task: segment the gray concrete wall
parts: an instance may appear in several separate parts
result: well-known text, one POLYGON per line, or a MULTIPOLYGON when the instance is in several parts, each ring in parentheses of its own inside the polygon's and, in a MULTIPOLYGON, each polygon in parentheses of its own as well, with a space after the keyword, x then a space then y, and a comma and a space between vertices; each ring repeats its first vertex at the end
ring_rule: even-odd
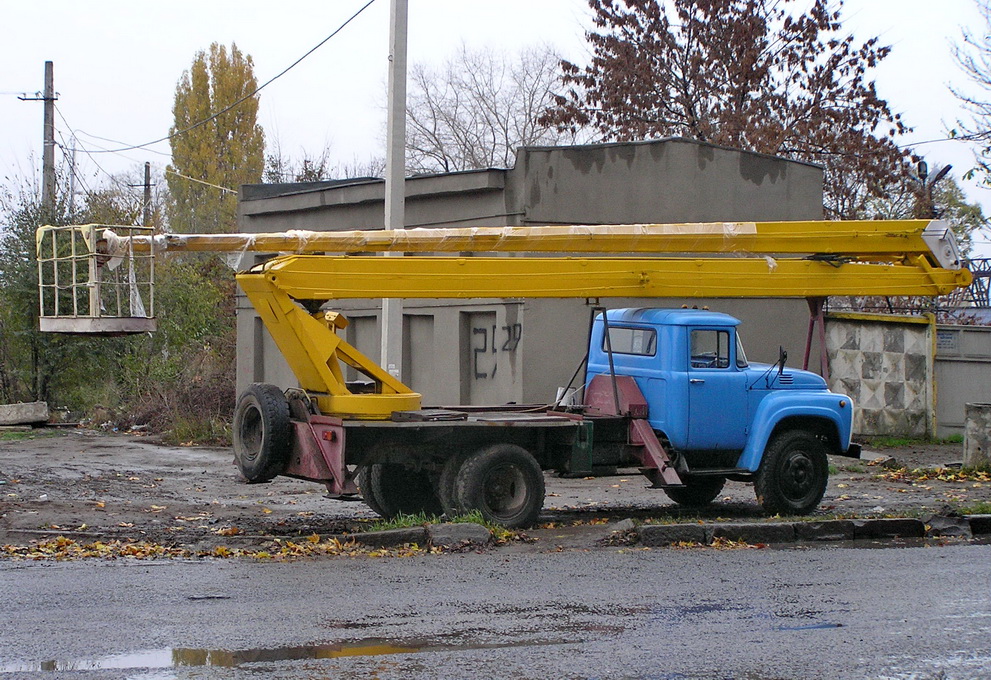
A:
MULTIPOLYGON (((314 188, 304 189, 307 184, 293 184, 291 193, 279 194, 272 188, 280 185, 245 185, 242 189, 239 205, 239 230, 243 232, 276 232, 297 229, 319 231, 334 231, 358 229, 382 229, 384 224, 384 179, 367 179, 351 184, 339 182, 314 183, 314 188)), ((408 228, 438 226, 500 226, 516 224, 519 218, 519 210, 507 210, 505 186, 508 170, 496 169, 406 178, 405 222, 408 228)))
MULTIPOLYGON (((410 299, 404 301, 404 356, 403 377, 406 384, 423 395, 423 405, 500 404, 523 401, 523 333, 524 305, 523 301, 482 299, 452 304, 447 301, 410 299)), ((375 301, 344 301, 339 307, 352 323, 345 332, 347 341, 378 362, 380 355, 378 320, 380 309, 375 301)), ((352 370, 347 379, 360 378, 352 370)))
MULTIPOLYGON (((817 166, 684 140, 672 140, 573 147, 520 149, 515 168, 407 179, 407 226, 500 226, 526 224, 586 224, 821 219, 822 171, 817 166)), ((566 384, 585 351, 588 311, 584 300, 473 301, 407 300, 404 305, 404 377, 430 404, 544 402, 554 398, 555 387, 566 384)), ((322 183, 308 190, 294 184, 285 195, 269 185, 245 186, 239 206, 240 229, 247 232, 381 228, 384 184, 374 179, 351 184, 322 183)), ((791 350, 791 366, 800 363, 807 322, 805 301, 602 299, 609 306, 680 306, 684 301, 740 316, 751 360, 775 361, 779 343, 791 350)), ((254 379, 294 386, 292 375, 243 298, 238 315, 238 390, 254 379)), ((364 353, 378 358, 377 302, 355 300, 334 305, 356 321, 348 336, 364 353)))
POLYGON ((793 220, 822 218, 822 170, 816 166, 765 155, 718 147, 690 140, 673 140, 566 147, 529 148, 521 150, 516 166, 507 181, 507 190, 514 191, 527 223, 549 224, 697 222, 731 220, 793 220))
POLYGON ((859 314, 828 316, 826 340, 831 378, 830 389, 849 395, 855 403, 854 433, 860 435, 883 435, 924 437, 933 434, 935 422, 935 393, 932 343, 933 327, 929 319, 859 314))
POLYGON ((991 327, 939 325, 936 334, 936 352, 935 371, 937 391, 937 436, 964 435, 966 403, 991 403, 991 327))

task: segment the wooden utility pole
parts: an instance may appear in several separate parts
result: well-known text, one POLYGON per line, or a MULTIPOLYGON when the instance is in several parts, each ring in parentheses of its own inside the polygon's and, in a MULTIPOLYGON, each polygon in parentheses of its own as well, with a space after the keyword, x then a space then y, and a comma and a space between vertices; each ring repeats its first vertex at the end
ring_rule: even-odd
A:
MULTIPOLYGON (((384 226, 386 230, 404 229, 405 225, 405 189, 404 185, 405 167, 405 127, 408 0, 391 0, 390 10, 390 41, 388 89, 387 149, 385 187, 384 226)), ((402 341, 403 319, 401 299, 383 299, 382 305, 381 342, 381 363, 392 376, 401 379, 403 342, 402 341)), ((386 253, 387 257, 401 254, 386 253)))

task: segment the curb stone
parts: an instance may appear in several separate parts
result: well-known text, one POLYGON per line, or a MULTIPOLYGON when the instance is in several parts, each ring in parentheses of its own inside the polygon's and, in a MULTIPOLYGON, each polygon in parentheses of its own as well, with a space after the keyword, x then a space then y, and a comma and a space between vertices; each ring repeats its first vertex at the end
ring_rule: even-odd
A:
POLYGON ((924 519, 927 537, 960 537, 971 538, 973 534, 970 521, 965 517, 953 517, 934 515, 924 519))
POLYGON ((966 517, 970 523, 971 532, 975 535, 982 535, 991 534, 991 514, 979 514, 977 515, 970 515, 966 517))
POLYGON ((699 524, 675 524, 673 525, 641 525, 638 530, 640 542, 643 546, 654 547, 666 546, 675 543, 687 542, 692 543, 707 543, 705 527, 699 524))
POLYGON ((432 547, 447 548, 469 544, 476 545, 488 545, 492 539, 492 532, 485 527, 474 523, 444 523, 440 524, 431 524, 426 527, 426 534, 432 547))
POLYGON ((869 539, 878 538, 919 538, 924 537, 926 533, 925 524, 921 520, 912 518, 878 519, 854 520, 855 539, 865 538, 869 539))
POLYGON ((706 542, 710 543, 719 538, 735 541, 741 541, 749 543, 772 543, 795 542, 796 533, 794 525, 790 523, 741 523, 739 524, 714 524, 706 527, 706 542))
POLYGON ((364 546, 384 548, 397 547, 407 544, 425 545, 428 537, 427 530, 423 527, 411 527, 363 533, 350 534, 346 538, 364 546))
POLYGON ((696 524, 641 525, 637 529, 638 541, 645 547, 660 547, 682 542, 709 544, 717 537, 750 543, 781 543, 811 541, 842 541, 859 539, 944 537, 970 537, 991 534, 991 514, 958 517, 932 516, 925 521, 913 518, 893 518, 850 520, 831 520, 785 523, 752 523, 704 525, 696 524))
POLYGON ((855 530, 854 523, 850 520, 828 520, 815 522, 795 522, 794 527, 797 541, 832 541, 853 540, 855 536, 855 530))

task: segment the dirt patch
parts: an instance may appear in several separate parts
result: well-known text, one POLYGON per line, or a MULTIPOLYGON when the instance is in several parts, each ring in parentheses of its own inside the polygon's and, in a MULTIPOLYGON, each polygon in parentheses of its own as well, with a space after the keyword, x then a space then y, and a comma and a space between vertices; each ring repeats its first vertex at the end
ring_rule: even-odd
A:
MULTIPOLYGON (((71 430, 36 430, 17 440, 0 441, 0 544, 25 545, 33 540, 62 535, 81 541, 120 539, 146 541, 201 550, 220 545, 251 547, 276 537, 292 537, 360 531, 377 518, 363 503, 327 499, 321 485, 282 477, 265 484, 246 484, 236 472, 229 449, 166 446, 151 438, 75 429, 71 430)), ((755 502, 752 485, 729 482, 719 501, 703 513, 687 513, 671 503, 661 491, 646 488, 646 480, 631 469, 619 475, 589 479, 561 479, 549 474, 542 524, 595 526, 605 520, 629 517, 677 520, 686 517, 752 521, 767 517, 755 502)), ((899 478, 889 469, 839 457, 830 459, 835 471, 818 515, 916 514, 927 510, 942 511, 964 504, 991 501, 991 483, 969 480, 899 478)), ((938 467, 961 461, 962 444, 911 446, 880 452, 894 457, 897 467, 938 467)))
POLYGON ((315 533, 335 533, 354 528, 355 522, 376 517, 362 504, 327 500, 320 485, 281 477, 268 484, 247 484, 236 472, 229 449, 202 447, 170 447, 146 437, 107 434, 89 430, 51 431, 41 430, 22 440, 0 442, 0 542, 19 545, 30 539, 61 535, 83 539, 101 538, 142 540, 200 548, 220 543, 245 544, 259 536, 303 536, 315 533))

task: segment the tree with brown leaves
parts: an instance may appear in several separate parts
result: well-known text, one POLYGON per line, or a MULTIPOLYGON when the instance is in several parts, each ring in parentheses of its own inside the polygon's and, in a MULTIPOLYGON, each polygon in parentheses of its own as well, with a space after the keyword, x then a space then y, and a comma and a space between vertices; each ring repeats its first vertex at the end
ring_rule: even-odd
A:
POLYGON ((795 10, 796 0, 589 0, 596 29, 585 34, 592 48, 592 59, 586 67, 563 61, 565 91, 557 96, 541 121, 572 132, 590 126, 605 140, 632 140, 653 137, 677 136, 821 164, 826 168, 825 210, 833 218, 861 217, 869 197, 883 194, 886 185, 907 173, 906 155, 893 140, 908 129, 877 93, 869 73, 891 51, 873 38, 862 43, 843 33, 839 14, 843 3, 818 0, 806 11, 795 10))

